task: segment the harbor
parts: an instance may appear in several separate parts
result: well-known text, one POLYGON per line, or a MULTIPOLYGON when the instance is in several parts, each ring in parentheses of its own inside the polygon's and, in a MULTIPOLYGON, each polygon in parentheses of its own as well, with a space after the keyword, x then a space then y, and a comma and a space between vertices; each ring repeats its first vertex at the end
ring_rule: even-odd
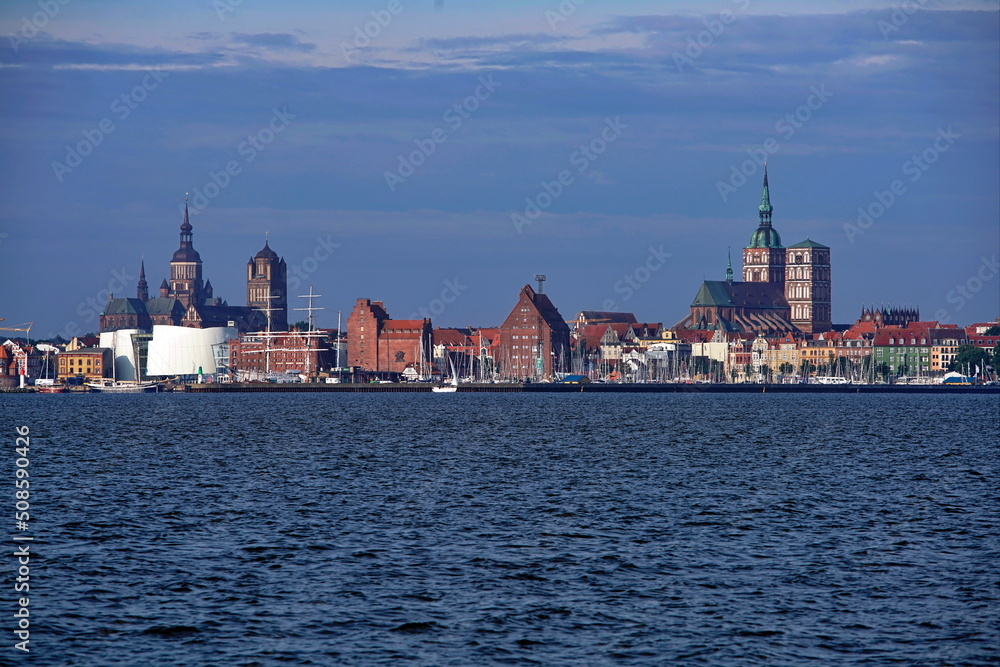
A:
MULTIPOLYGON (((975 386, 858 384, 749 384, 667 383, 470 383, 458 385, 457 393, 727 393, 806 393, 829 394, 891 393, 900 394, 961 394, 1000 395, 1000 385, 975 386)), ((287 392, 408 393, 430 393, 435 385, 428 383, 401 382, 401 383, 209 383, 187 385, 187 391, 194 393, 287 392)))

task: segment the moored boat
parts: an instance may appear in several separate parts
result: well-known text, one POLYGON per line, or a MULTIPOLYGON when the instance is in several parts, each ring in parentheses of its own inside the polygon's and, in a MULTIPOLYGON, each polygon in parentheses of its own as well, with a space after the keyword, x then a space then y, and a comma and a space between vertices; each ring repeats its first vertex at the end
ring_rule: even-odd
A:
POLYGON ((128 382, 106 381, 104 382, 88 382, 87 386, 92 393, 154 393, 158 391, 158 382, 128 382))

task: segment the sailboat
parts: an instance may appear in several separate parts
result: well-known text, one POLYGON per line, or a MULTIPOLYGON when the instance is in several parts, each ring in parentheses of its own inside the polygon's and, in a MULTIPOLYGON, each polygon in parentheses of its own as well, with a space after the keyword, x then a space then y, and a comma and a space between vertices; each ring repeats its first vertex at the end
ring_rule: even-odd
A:
POLYGON ((36 346, 37 351, 45 351, 44 363, 41 374, 43 376, 35 380, 36 391, 40 393, 66 393, 69 391, 67 387, 50 377, 49 364, 51 353, 57 349, 49 344, 41 343, 36 346))
POLYGON ((116 376, 116 365, 113 353, 112 358, 112 366, 113 376, 111 379, 103 378, 97 381, 89 382, 86 383, 91 393, 154 393, 158 391, 159 387, 159 383, 154 381, 142 381, 140 365, 133 360, 138 379, 137 381, 117 381, 116 376))
POLYGON ((432 387, 432 392, 439 393, 453 393, 458 391, 458 376, 450 355, 448 356, 451 372, 451 383, 432 387))

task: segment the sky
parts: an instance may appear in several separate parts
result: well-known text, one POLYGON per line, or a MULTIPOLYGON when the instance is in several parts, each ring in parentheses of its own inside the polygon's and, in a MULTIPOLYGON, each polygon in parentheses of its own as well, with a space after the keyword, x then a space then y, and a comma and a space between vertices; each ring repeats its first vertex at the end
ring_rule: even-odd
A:
POLYGON ((1000 108, 1000 1, 615 0, 409 0, 264 2, 257 0, 118 1, 6 1, 0 9, 0 280, 0 327, 33 321, 32 338, 94 332, 107 295, 134 296, 140 260, 153 293, 168 274, 187 195, 197 248, 216 293, 233 305, 246 304, 246 261, 268 242, 289 263, 290 308, 303 308, 312 285, 317 326, 334 328, 359 297, 380 300, 395 319, 432 316, 435 326, 495 326, 505 320, 522 286, 546 274, 544 289, 567 320, 581 310, 629 310, 641 321, 673 325, 685 316, 702 280, 724 280, 728 252, 739 277, 742 249, 757 225, 764 165, 767 161, 774 224, 786 246, 809 238, 832 247, 833 321, 852 324, 864 305, 919 307, 923 318, 965 325, 1000 316, 1000 108))

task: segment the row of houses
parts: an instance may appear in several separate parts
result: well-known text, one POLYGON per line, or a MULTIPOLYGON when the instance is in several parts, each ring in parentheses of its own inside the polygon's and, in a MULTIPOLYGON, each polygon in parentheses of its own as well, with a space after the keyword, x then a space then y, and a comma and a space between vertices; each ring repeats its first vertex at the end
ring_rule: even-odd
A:
POLYGON ((430 319, 393 320, 383 302, 358 298, 342 332, 335 329, 241 332, 236 326, 203 329, 154 324, 151 331, 118 329, 90 338, 80 338, 61 348, 8 341, 0 349, 0 384, 11 385, 22 372, 30 377, 81 378, 191 377, 203 374, 221 381, 265 380, 280 377, 318 378, 338 375, 347 379, 431 379, 453 375, 478 381, 550 381, 571 374, 609 382, 702 381, 730 382, 790 380, 829 375, 868 381, 895 376, 939 377, 949 370, 961 345, 970 345, 991 352, 1000 344, 1000 335, 986 334, 997 322, 966 326, 920 320, 917 310, 865 309, 854 324, 818 333, 791 332, 749 332, 668 327, 656 322, 641 322, 630 312, 583 311, 566 321, 546 294, 525 284, 507 318, 497 327, 437 328, 430 319))

